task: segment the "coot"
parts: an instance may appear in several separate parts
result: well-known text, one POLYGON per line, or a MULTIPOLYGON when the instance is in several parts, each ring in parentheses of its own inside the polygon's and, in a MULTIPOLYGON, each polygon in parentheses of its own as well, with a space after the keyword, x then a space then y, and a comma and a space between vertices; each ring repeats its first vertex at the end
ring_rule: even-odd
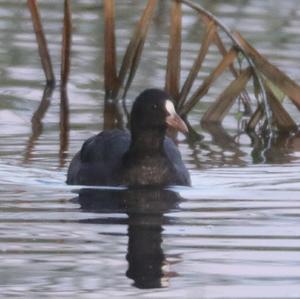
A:
POLYGON ((158 89, 147 89, 140 94, 135 101, 132 108, 130 120, 130 132, 115 129, 111 130, 106 130, 92 137, 85 141, 81 149, 74 157, 68 169, 67 180, 67 184, 88 185, 97 185, 110 186, 123 185, 135 187, 146 186, 190 185, 190 176, 181 158, 181 156, 176 146, 170 138, 165 136, 168 125, 182 132, 187 132, 188 130, 182 119, 176 114, 174 106, 167 93, 158 89))

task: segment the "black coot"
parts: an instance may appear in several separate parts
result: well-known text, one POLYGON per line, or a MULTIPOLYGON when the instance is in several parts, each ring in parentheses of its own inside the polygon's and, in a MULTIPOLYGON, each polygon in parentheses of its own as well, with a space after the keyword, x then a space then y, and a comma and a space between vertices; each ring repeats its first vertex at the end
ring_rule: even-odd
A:
POLYGON ((85 141, 81 149, 74 157, 68 169, 67 180, 67 184, 90 185, 103 185, 110 186, 123 185, 136 187, 143 186, 190 185, 190 176, 185 166, 182 161, 181 156, 176 146, 171 139, 165 136, 167 125, 183 132, 187 132, 187 128, 184 122, 176 113, 172 102, 168 94, 161 90, 157 89, 147 89, 139 95, 135 101, 131 112, 130 129, 131 133, 117 129, 104 131, 92 137, 85 141))

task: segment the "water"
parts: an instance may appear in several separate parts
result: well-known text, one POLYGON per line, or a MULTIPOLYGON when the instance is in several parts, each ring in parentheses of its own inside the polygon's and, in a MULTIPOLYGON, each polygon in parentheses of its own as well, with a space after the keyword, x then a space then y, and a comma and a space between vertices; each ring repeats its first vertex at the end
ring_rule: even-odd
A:
MULTIPOLYGON (((223 128, 199 127, 199 116, 222 89, 222 84, 215 86, 188 119, 203 138, 192 142, 180 135, 180 149, 192 176, 193 188, 172 187, 167 190, 133 191, 106 188, 86 189, 64 185, 65 174, 69 161, 85 139, 102 128, 103 90, 103 64, 101 3, 92 1, 74 1, 74 29, 71 76, 68 88, 69 111, 60 105, 60 95, 57 88, 39 107, 44 90, 43 77, 31 23, 25 4, 18 1, 0 1, 0 36, 2 46, 0 50, 0 259, 0 298, 105 298, 109 297, 155 298, 300 298, 300 243, 299 224, 300 206, 299 195, 300 147, 299 136, 263 140, 241 133, 234 111, 225 119, 223 128)), ((295 80, 300 83, 300 33, 299 29, 300 3, 296 1, 240 1, 206 1, 200 2, 232 28, 241 31, 257 48, 295 80)), ((146 58, 129 94, 128 106, 137 93, 147 86, 160 86, 164 75, 166 36, 160 29, 167 27, 163 21, 167 8, 161 3, 161 11, 150 34, 153 43, 146 45, 146 58)), ((61 1, 39 1, 57 78, 60 60, 61 1)), ((122 53, 130 36, 130 25, 137 20, 135 13, 143 8, 143 1, 125 0, 118 7, 118 53, 122 53)), ((185 27, 186 50, 183 59, 183 69, 187 71, 198 48, 196 44, 199 24, 191 12, 186 10, 185 27)), ((201 77, 212 67, 216 55, 213 50, 205 64, 201 77)), ((295 109, 286 104, 296 116, 295 109)))

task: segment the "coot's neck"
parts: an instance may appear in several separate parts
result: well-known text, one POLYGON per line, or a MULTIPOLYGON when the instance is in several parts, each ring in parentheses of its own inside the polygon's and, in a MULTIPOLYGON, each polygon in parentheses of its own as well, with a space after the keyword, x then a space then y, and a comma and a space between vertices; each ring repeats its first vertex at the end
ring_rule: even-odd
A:
POLYGON ((129 150, 130 153, 137 155, 141 154, 143 156, 149 154, 158 154, 163 152, 163 144, 166 131, 166 127, 143 128, 134 128, 134 126, 131 130, 131 142, 129 150))

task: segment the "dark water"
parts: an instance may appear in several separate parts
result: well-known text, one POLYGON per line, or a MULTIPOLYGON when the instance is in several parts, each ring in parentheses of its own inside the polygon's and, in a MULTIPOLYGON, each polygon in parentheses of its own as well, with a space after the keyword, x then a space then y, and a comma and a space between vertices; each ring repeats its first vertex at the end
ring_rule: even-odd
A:
MULTIPOLYGON (((74 29, 71 76, 68 88, 69 111, 61 105, 58 89, 39 106, 44 92, 43 76, 31 23, 24 1, 0 1, 0 214, 0 298, 111 298, 300 298, 300 187, 299 183, 300 161, 300 140, 298 135, 264 140, 241 133, 235 110, 225 119, 224 128, 200 128, 199 117, 224 86, 226 78, 213 88, 190 116, 190 121, 203 138, 192 142, 179 135, 180 149, 192 176, 193 188, 174 187, 167 190, 137 191, 109 189, 83 189, 64 185, 65 174, 68 163, 85 138, 102 129, 103 93, 102 2, 92 1, 73 1, 74 29)), ((295 80, 300 83, 300 2, 295 0, 240 1, 198 1, 233 29, 241 31, 257 48, 295 80)), ((162 87, 167 44, 166 23, 167 1, 160 5, 160 11, 150 32, 151 43, 146 44, 146 55, 129 95, 128 106, 139 91, 150 86, 162 87)), ((56 75, 59 76, 62 6, 61 1, 39 1, 56 75)), ((118 52, 121 57, 131 33, 131 26, 137 19, 136 12, 141 11, 144 1, 118 1, 118 52)), ((201 25, 191 10, 185 10, 183 70, 187 71, 198 48, 198 29, 201 25)), ((212 50, 200 75, 204 77, 214 64, 217 54, 212 50)), ((287 108, 297 117, 297 112, 287 102, 287 108)))

